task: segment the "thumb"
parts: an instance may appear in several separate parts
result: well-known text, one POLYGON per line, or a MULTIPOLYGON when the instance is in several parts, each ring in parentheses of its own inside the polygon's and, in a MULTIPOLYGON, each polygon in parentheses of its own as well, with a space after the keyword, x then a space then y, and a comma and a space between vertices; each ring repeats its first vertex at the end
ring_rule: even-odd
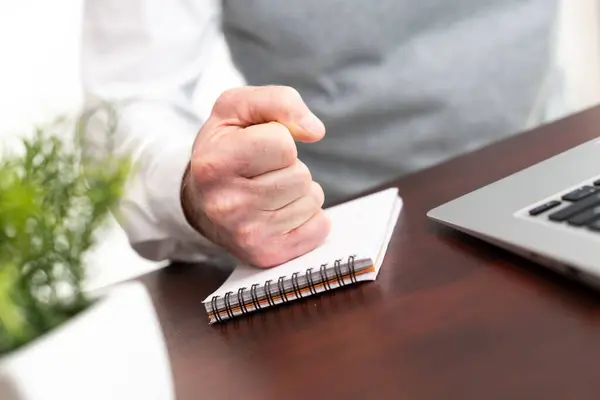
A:
POLYGON ((272 122, 277 122, 287 127, 295 140, 305 142, 313 142, 321 140, 325 134, 325 127, 321 120, 313 114, 295 89, 284 86, 265 86, 259 87, 246 86, 225 91, 217 100, 213 108, 212 116, 218 119, 221 125, 238 126, 243 128, 254 125, 272 122))

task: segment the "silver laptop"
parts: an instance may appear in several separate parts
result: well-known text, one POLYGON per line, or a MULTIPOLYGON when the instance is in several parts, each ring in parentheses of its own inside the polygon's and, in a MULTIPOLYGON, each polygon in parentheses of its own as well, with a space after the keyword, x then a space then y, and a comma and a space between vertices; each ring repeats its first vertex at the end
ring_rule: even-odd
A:
POLYGON ((573 148, 521 171, 448 202, 428 212, 427 216, 436 221, 521 255, 545 266, 595 287, 600 287, 600 139, 596 139, 573 148))

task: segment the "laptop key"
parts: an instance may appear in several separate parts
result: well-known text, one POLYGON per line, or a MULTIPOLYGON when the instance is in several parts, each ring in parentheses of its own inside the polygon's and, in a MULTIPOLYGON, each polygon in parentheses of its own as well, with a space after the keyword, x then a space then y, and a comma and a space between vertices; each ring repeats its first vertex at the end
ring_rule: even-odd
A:
POLYGON ((588 229, 598 232, 600 232, 600 220, 597 220, 592 223, 588 225, 587 226, 588 229))
POLYGON ((597 192, 580 200, 549 215, 548 217, 551 221, 560 222, 564 221, 585 210, 592 207, 600 206, 600 193, 597 192))
POLYGON ((586 210, 568 219, 567 223, 571 225, 578 226, 588 225, 589 224, 595 222, 595 220, 600 219, 600 205, 586 210))
POLYGON ((574 190, 562 196, 562 199, 566 201, 577 201, 582 199, 600 190, 600 187, 590 186, 587 185, 580 188, 574 190))
POLYGON ((556 207, 557 206, 561 204, 561 201, 556 200, 552 200, 544 204, 537 206, 529 211, 530 216, 536 216, 556 207))

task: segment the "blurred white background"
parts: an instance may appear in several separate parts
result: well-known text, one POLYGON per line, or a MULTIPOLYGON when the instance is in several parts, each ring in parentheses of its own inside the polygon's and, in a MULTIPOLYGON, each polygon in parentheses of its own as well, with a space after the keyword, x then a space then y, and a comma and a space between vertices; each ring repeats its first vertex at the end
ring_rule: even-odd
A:
MULTIPOLYGON (((0 1, 0 139, 5 140, 24 133, 37 124, 49 121, 60 115, 74 116, 80 110, 82 99, 80 80, 79 58, 81 19, 83 8, 83 0, 21 0, 17 1, 0 1)), ((131 250, 124 233, 113 220, 98 247, 90 254, 88 288, 93 289, 134 277, 161 267, 164 263, 155 263, 144 260, 131 250)), ((201 88, 203 95, 196 103, 200 113, 207 113, 220 92, 228 87, 244 83, 232 65, 224 44, 215 56, 222 61, 206 73, 208 78, 201 88)))
MULTIPOLYGON (((83 0, 20 0, 0 2, 0 138, 6 138, 13 134, 22 132, 37 123, 42 123, 57 115, 77 113, 81 103, 79 63, 80 29, 83 0)), ((568 63, 568 74, 571 102, 575 110, 588 107, 599 102, 600 84, 600 38, 598 24, 600 0, 563 0, 560 35, 560 54, 568 63)), ((132 252, 123 233, 113 221, 109 232, 90 259, 90 287, 97 287, 132 277, 163 266, 145 261, 132 252)), ((205 96, 201 108, 208 110, 221 90, 240 81, 229 62, 228 55, 223 48, 222 65, 216 64, 212 78, 207 80, 211 86, 202 89, 205 96)))

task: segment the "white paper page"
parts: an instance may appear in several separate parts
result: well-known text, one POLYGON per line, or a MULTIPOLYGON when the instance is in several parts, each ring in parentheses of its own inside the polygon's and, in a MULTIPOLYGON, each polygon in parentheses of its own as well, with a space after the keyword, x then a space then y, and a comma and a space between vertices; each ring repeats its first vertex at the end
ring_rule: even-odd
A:
POLYGON ((242 287, 250 287, 257 282, 261 284, 270 279, 276 282, 279 277, 284 276, 290 277, 294 272, 303 273, 308 268, 318 269, 321 264, 332 263, 337 259, 345 260, 351 255, 356 255, 356 259, 370 258, 380 266, 386 248, 391 234, 389 225, 394 223, 402 204, 397 188, 390 188, 325 210, 332 222, 331 232, 323 244, 312 251, 302 256, 273 268, 261 269, 245 265, 238 266, 223 285, 204 301, 209 301, 214 296, 222 296, 229 291, 235 292, 242 287))
POLYGON ((358 276, 356 280, 362 281, 371 280, 375 280, 383 263, 392 236, 400 213, 403 207, 403 200, 399 197, 397 197, 392 213, 389 219, 387 228, 385 233, 385 237, 377 255, 375 258, 372 258, 375 266, 375 271, 365 274, 358 276))

